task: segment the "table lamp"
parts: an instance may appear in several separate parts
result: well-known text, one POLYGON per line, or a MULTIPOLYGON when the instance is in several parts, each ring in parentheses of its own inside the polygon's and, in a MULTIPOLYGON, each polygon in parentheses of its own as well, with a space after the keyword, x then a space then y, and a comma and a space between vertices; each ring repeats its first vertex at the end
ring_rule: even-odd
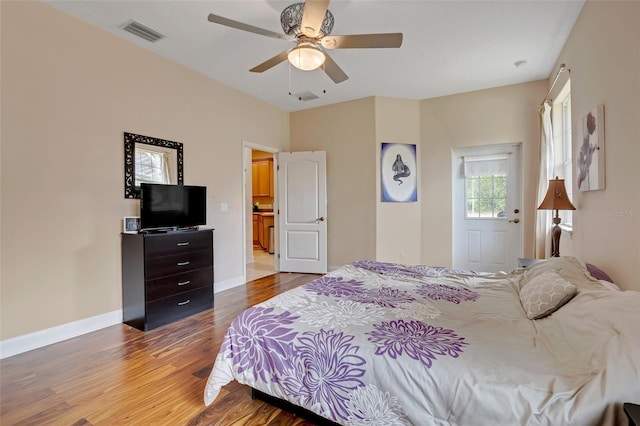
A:
POLYGON ((538 208, 538 210, 555 210, 556 212, 553 221, 554 225, 552 229, 552 236, 551 257, 560 257, 559 247, 561 232, 560 224, 561 220, 558 213, 559 210, 574 210, 576 209, 567 196, 564 181, 564 179, 559 179, 557 176, 555 179, 549 180, 548 190, 542 202, 538 208))

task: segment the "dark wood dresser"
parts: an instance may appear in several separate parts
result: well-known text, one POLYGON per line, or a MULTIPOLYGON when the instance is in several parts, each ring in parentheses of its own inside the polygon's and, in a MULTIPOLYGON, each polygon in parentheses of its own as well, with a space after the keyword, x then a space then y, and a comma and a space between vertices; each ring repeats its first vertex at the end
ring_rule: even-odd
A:
POLYGON ((123 322, 138 329, 146 331, 193 314, 213 307, 213 229, 146 234, 122 234, 122 279, 123 301, 123 322))

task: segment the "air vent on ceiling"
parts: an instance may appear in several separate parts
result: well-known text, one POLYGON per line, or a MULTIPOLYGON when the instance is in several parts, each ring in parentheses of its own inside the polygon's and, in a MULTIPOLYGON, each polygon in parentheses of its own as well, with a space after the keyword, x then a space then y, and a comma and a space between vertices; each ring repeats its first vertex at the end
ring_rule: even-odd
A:
POLYGON ((134 20, 130 20, 119 27, 123 29, 150 42, 155 42, 161 39, 165 38, 165 36, 150 28, 134 20))
POLYGON ((307 101, 320 98, 317 95, 307 90, 307 91, 292 93, 290 95, 301 101, 307 101))

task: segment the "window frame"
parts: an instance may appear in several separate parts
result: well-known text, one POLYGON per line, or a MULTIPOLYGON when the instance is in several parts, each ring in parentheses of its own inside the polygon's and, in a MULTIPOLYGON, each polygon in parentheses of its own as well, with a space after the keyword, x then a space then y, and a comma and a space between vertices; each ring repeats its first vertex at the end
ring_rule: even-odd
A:
POLYGON ((507 174, 488 174, 486 175, 474 175, 465 177, 465 219, 482 220, 493 219, 502 220, 506 220, 507 198, 506 194, 507 188, 507 174), (491 200, 491 211, 492 215, 489 217, 480 216, 482 210, 478 208, 478 216, 469 216, 469 204, 470 200, 475 201, 479 204, 482 200, 491 200), (491 197, 481 197, 480 185, 481 186, 480 180, 483 178, 491 178, 491 197), (496 198, 496 177, 503 178, 504 182, 503 183, 504 197, 496 198), (470 180, 479 182, 477 191, 478 197, 469 197, 469 188, 470 180), (504 200, 504 208, 499 211, 496 211, 496 199, 504 200), (505 213, 503 216, 497 216, 501 211, 505 213))
MULTIPOLYGON (((561 155, 555 155, 555 163, 553 166, 555 176, 565 179, 565 186, 569 199, 573 201, 573 155, 571 99, 571 89, 570 80, 567 80, 563 87, 559 90, 556 99, 552 104, 552 125, 554 137, 554 151, 561 155)), ((572 235, 573 231, 573 211, 569 210, 558 211, 561 219, 560 226, 564 233, 572 235)))

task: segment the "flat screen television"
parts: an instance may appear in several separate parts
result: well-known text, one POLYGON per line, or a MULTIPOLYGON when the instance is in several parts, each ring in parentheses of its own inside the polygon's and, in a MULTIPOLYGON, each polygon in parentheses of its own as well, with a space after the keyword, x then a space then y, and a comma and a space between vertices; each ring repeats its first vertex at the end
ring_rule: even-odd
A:
POLYGON ((174 229, 195 227, 206 224, 206 187, 202 186, 150 184, 141 183, 140 210, 140 226, 142 230, 174 229))

